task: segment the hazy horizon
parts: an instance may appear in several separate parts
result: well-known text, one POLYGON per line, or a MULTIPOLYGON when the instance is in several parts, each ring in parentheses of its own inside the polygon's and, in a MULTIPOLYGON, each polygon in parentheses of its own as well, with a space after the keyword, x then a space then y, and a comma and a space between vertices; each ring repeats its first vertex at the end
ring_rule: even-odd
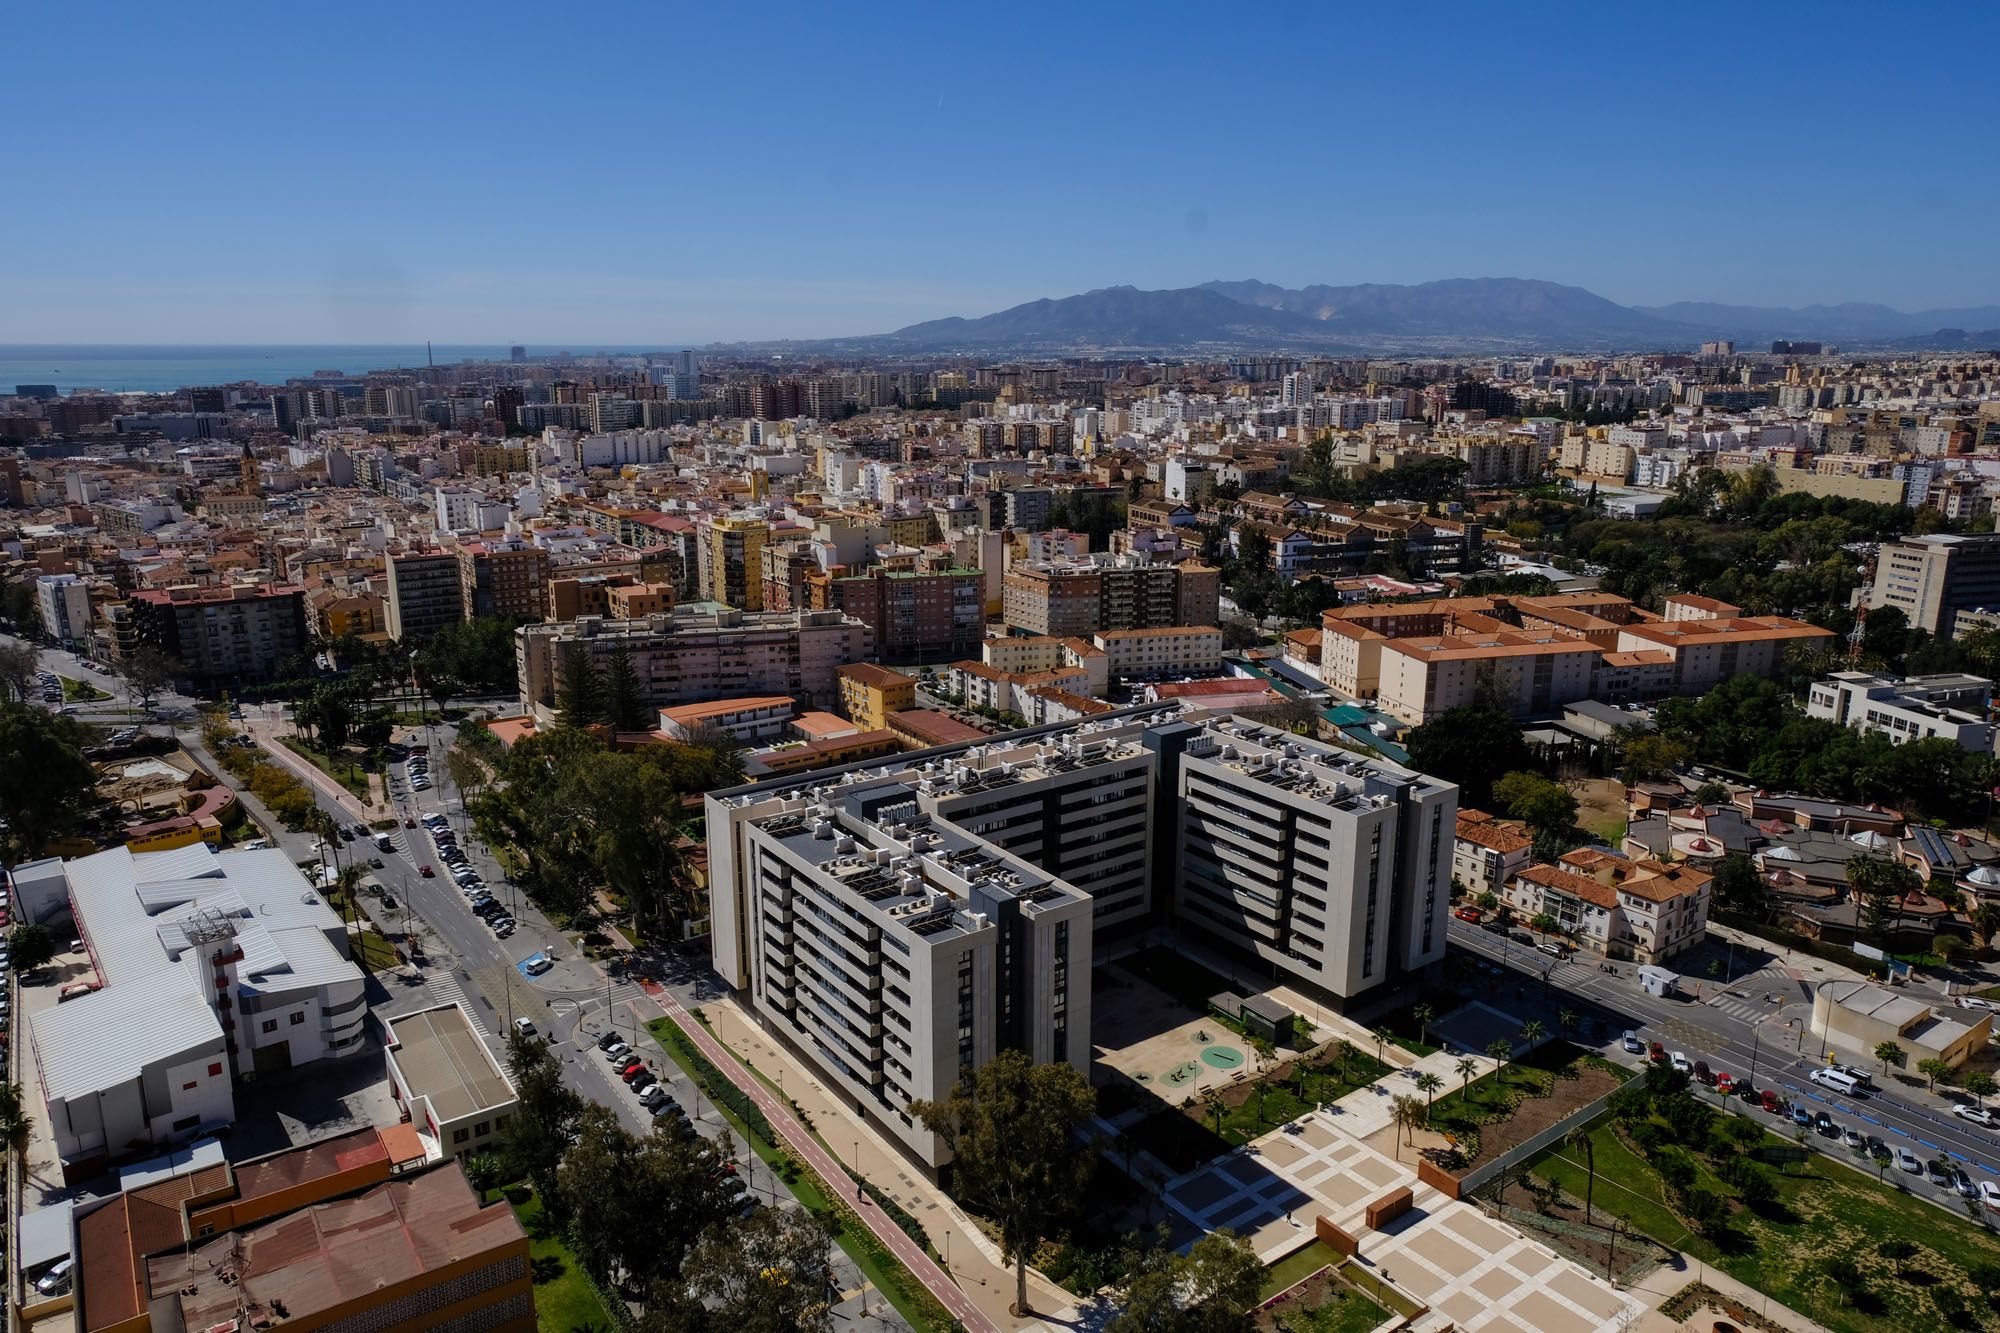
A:
POLYGON ((977 12, 877 9, 863 17, 784 5, 751 18, 723 7, 647 8, 618 16, 616 49, 661 56, 625 75, 603 65, 606 29, 517 4, 398 8, 393 39, 337 49, 312 7, 187 11, 127 2, 25 8, 9 27, 17 50, 77 56, 21 61, 0 100, 12 124, 21 199, 0 252, 0 341, 41 345, 339 345, 410 342, 700 343, 856 336, 1120 284, 1155 290, 1248 276, 1290 287, 1515 275, 1579 286, 1626 306, 1698 301, 1774 306, 1871 302, 1906 311, 2000 302, 2000 250, 1989 238, 2000 180, 1971 161, 1999 117, 1980 80, 1939 77, 1939 61, 1994 45, 2000 12, 1954 11, 1950 33, 1856 5, 1535 14, 1467 5, 1432 7, 1418 46, 1400 13, 1305 9, 1244 17, 1183 5, 1074 9, 1020 5, 999 25, 977 12), (354 96, 313 89, 358 64, 367 82, 354 96), (187 71, 163 96, 160 72, 187 71))

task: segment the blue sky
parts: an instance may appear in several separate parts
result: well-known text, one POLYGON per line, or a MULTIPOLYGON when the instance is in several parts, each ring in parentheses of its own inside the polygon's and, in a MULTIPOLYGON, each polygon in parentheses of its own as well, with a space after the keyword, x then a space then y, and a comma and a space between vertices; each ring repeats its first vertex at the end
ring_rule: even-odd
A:
POLYGON ((1113 284, 1166 287, 1244 276, 1291 285, 1516 275, 1572 282, 1624 303, 1878 301, 1904 308, 2000 302, 2000 180, 1988 59, 2000 35, 2000 11, 1988 6, 1716 5, 977 5, 53 4, 9 11, 9 76, 0 90, 11 202, 0 214, 0 342, 650 342, 864 333, 1113 284))

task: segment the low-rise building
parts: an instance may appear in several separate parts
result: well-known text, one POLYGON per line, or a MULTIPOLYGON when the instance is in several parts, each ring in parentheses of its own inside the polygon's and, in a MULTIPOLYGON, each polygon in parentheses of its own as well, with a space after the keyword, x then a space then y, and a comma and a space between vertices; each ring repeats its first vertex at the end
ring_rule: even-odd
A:
POLYGON ((367 1009, 362 972, 349 958, 346 926, 279 848, 214 853, 204 842, 168 851, 137 853, 123 846, 60 864, 60 885, 47 862, 37 865, 36 898, 46 904, 60 888, 92 964, 94 989, 35 1014, 30 1024, 34 1065, 47 1104, 49 1124, 66 1174, 87 1175, 139 1145, 164 1144, 234 1119, 233 1082, 238 1075, 281 1070, 362 1050, 367 1009))
POLYGON ((664 735, 684 741, 708 730, 718 732, 741 744, 761 744, 787 735, 794 719, 795 705, 789 696, 762 695, 713 700, 659 709, 659 729, 664 735))
POLYGON ((1453 855, 1453 875, 1468 894, 1501 893, 1512 878, 1529 864, 1534 840, 1518 824, 1502 821, 1482 810, 1460 810, 1457 816, 1453 855))
POLYGON ((1662 962, 1697 945, 1705 938, 1711 875, 1692 866, 1632 860, 1592 849, 1566 853, 1559 865, 1533 864, 1513 874, 1502 897, 1519 919, 1530 920, 1546 915, 1580 947, 1603 956, 1649 964, 1662 962))
POLYGON ((1924 999, 1861 981, 1836 980, 1821 983, 1815 992, 1810 1031, 1865 1063, 1874 1062, 1876 1046, 1892 1041, 1906 1053, 1907 1064, 1913 1068, 1925 1059, 1938 1058, 1957 1068, 1985 1048, 1992 1035, 1993 1015, 1989 1012, 1941 1011, 1924 999))
POLYGON ((444 1004, 384 1019, 385 1055, 391 1095, 418 1136, 430 1161, 493 1150, 505 1136, 506 1126, 519 1105, 514 1087, 486 1044, 475 1021, 462 1003, 444 1004))
POLYGON ((845 664, 837 669, 842 712, 858 726, 871 730, 886 729, 889 713, 915 707, 916 681, 911 675, 867 662, 845 664))
POLYGON ((1972 752, 1991 753, 1995 747, 1995 730, 1988 718, 1993 683, 1986 678, 1958 673, 1896 678, 1851 671, 1835 673, 1811 686, 1806 710, 1809 716, 1826 719, 1864 733, 1881 733, 1897 744, 1919 739, 1946 739, 1972 752))
POLYGON ((1222 669, 1222 632, 1214 626, 1164 626, 1155 628, 1103 631, 1094 636, 1094 642, 1104 652, 1109 676, 1117 680, 1135 679, 1156 680, 1169 677, 1213 675, 1222 669))

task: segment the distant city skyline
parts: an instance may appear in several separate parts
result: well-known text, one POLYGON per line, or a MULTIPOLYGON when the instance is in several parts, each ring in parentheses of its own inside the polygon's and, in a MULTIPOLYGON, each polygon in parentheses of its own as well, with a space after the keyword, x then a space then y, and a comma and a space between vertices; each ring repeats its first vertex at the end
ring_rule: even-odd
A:
POLYGON ((1191 7, 1012 8, 1005 23, 922 10, 852 17, 792 7, 750 18, 720 6, 634 11, 609 24, 554 24, 526 5, 395 10, 392 39, 328 50, 323 12, 257 9, 254 25, 129 3, 29 8, 9 26, 22 60, 0 103, 15 125, 17 199, 0 252, 0 343, 527 343, 607 346, 862 335, 1125 283, 1152 290, 1249 277, 1290 286, 1513 276, 1575 284, 1626 306, 1698 301, 1791 306, 1866 300, 1909 310, 2000 302, 2000 252, 1989 240, 2000 184, 1976 159, 1998 116, 1978 79, 1941 77, 1940 69, 2000 36, 1992 10, 1950 10, 1949 27, 1854 6, 1551 12, 1432 6, 1420 35, 1393 12, 1298 9, 1261 23, 1191 7), (610 37, 621 52, 656 54, 621 71, 601 59, 610 37))

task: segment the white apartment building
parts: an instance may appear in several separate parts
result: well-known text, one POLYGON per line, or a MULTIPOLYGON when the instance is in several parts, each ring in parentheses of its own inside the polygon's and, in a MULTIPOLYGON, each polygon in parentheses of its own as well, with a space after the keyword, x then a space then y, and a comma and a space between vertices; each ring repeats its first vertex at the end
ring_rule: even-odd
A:
MULTIPOLYGON (((1502 699, 1515 715, 1544 714, 1591 695, 1601 650, 1590 642, 1552 633, 1499 631, 1476 634, 1395 639, 1380 644, 1377 695, 1380 708, 1416 725, 1443 713, 1473 703, 1482 693, 1502 699)), ((1340 657, 1345 662, 1348 650, 1343 646, 1340 657)))
POLYGON ((353 1053, 363 1048, 367 1009, 362 972, 349 958, 345 925, 279 849, 214 853, 203 843, 169 851, 135 854, 123 846, 60 864, 69 907, 93 967, 96 990, 41 1011, 30 1022, 35 1069, 47 1100, 49 1120, 66 1172, 92 1173, 138 1144, 160 1144, 233 1119, 233 1079, 353 1053))
POLYGON ((1864 733, 1879 732, 1897 744, 1920 739, 1945 739, 1973 752, 1992 753, 1995 747, 1995 729, 1987 719, 1993 683, 1985 678, 1957 673, 1902 678, 1882 677, 1863 672, 1837 672, 1811 686, 1807 707, 1808 716, 1829 720, 1864 733))
POLYGON ((1692 866, 1645 861, 1635 862, 1591 848, 1567 853, 1558 866, 1534 864, 1514 874, 1501 897, 1520 919, 1531 920, 1545 913, 1582 948, 1605 956, 1647 964, 1659 963, 1699 944, 1704 939, 1710 900, 1711 875, 1692 866))
POLYGON ((1518 826, 1500 822, 1485 811, 1461 810, 1457 815, 1452 865, 1453 875, 1468 894, 1475 896, 1489 892, 1499 895, 1515 875, 1531 862, 1533 839, 1518 826))
POLYGON ((1088 970, 1096 932, 1176 920, 1183 930, 1257 957, 1283 975, 1344 1000, 1443 958, 1456 787, 1283 732, 1166 703, 993 738, 708 794, 712 950, 715 969, 928 1167, 940 1165, 938 1145, 906 1115, 909 1099, 941 1096, 962 1073, 1006 1046, 1088 1067, 1088 970))
POLYGON ((1092 636, 1105 657, 1109 678, 1116 680, 1158 680, 1173 676, 1212 675, 1222 671, 1222 633, 1219 628, 1206 626, 1167 626, 1154 628, 1107 631, 1092 636))
POLYGON ((38 576, 35 586, 39 619, 44 632, 61 643, 88 643, 90 636, 91 611, 87 585, 74 573, 38 576))
POLYGON ((629 655, 647 705, 661 707, 749 695, 789 695, 816 707, 832 707, 839 701, 837 667, 868 659, 873 643, 868 625, 838 611, 748 612, 725 610, 711 614, 663 613, 642 620, 614 621, 588 615, 575 621, 521 626, 516 632, 517 679, 521 699, 544 725, 554 721, 564 653, 570 645, 581 644, 603 668, 614 650, 623 647, 629 655))

